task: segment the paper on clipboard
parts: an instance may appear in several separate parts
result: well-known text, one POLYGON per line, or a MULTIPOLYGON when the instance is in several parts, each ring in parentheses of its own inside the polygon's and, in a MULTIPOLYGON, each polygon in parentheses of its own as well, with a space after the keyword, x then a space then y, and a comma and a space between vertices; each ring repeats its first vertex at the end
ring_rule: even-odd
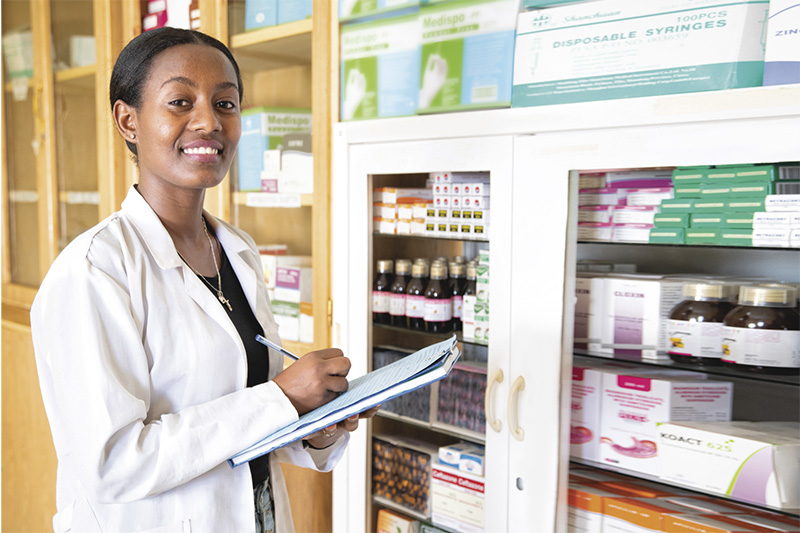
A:
POLYGON ((442 379, 448 375, 460 354, 454 337, 427 347, 390 364, 351 381, 347 391, 324 405, 302 416, 295 422, 271 434, 252 446, 235 455, 228 460, 231 467, 236 467, 269 452, 314 433, 382 403, 426 385, 442 379))

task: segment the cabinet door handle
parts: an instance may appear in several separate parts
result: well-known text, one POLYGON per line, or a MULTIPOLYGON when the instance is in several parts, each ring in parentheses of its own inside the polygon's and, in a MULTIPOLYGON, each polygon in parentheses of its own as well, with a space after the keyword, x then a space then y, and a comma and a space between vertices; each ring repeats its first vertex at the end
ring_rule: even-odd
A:
POLYGON ((494 416, 493 399, 493 388, 496 383, 502 383, 504 378, 502 369, 497 368, 490 377, 486 390, 485 397, 485 415, 488 425, 496 432, 500 432, 502 428, 502 422, 494 416))
POLYGON ((525 433, 523 428, 520 427, 518 423, 518 392, 525 389, 525 381, 523 376, 519 376, 511 386, 508 399, 508 409, 509 431, 513 437, 520 441, 524 440, 525 433))

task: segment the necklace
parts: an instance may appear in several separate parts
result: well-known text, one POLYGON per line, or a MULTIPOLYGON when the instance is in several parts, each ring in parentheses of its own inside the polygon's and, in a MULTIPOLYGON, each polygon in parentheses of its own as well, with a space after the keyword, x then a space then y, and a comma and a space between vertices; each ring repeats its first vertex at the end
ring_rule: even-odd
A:
POLYGON ((178 252, 178 254, 181 258, 194 273, 209 286, 212 290, 216 292, 218 300, 232 312, 232 307, 228 299, 224 295, 222 289, 220 269, 218 265, 213 243, 210 237, 204 217, 201 217, 204 231, 209 243, 215 267, 218 286, 216 288, 196 269, 178 252))

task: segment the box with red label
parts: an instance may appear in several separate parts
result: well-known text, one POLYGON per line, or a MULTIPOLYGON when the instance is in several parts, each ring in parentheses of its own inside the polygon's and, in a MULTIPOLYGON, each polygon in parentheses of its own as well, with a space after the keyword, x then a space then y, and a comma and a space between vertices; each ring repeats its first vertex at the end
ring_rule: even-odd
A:
POLYGON ((465 533, 484 533, 485 515, 484 505, 485 495, 485 480, 483 476, 467 473, 445 465, 434 463, 432 467, 431 489, 432 493, 432 520, 434 524, 465 533))
POLYGON ((605 373, 603 378, 600 431, 600 462, 646 474, 659 475, 658 423, 673 421, 728 421, 731 417, 733 386, 731 382, 712 381, 675 376, 654 376, 605 373))

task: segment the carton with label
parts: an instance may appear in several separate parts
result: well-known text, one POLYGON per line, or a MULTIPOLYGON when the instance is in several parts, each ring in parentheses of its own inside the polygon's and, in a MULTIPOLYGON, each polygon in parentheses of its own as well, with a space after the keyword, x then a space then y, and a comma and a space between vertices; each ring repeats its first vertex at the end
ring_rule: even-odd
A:
POLYGON ((658 475, 660 458, 658 423, 673 421, 728 421, 731 415, 733 383, 710 381, 681 376, 634 375, 605 373, 603 379, 600 430, 600 462, 650 475, 658 475))
POLYGON ((416 112, 420 69, 420 41, 419 20, 416 14, 399 17, 342 26, 340 35, 341 49, 341 116, 343 121, 412 115, 416 112))
POLYGON ((800 459, 800 425, 796 422, 678 422, 673 420, 659 425, 658 430, 661 461, 660 478, 665 480, 728 496, 736 500, 782 508, 797 508, 800 504, 800 477, 797 466, 800 459))
POLYGON ((237 153, 238 175, 238 191, 262 191, 262 173, 265 169, 264 162, 264 152, 268 150, 275 150, 281 145, 285 134, 306 131, 311 131, 311 109, 287 108, 270 108, 263 107, 249 109, 242 112, 242 131, 237 153))
POLYGON ((518 2, 514 0, 461 0, 423 6, 420 10, 419 18, 422 35, 422 46, 419 85, 418 112, 423 113, 485 107, 506 107, 510 105, 514 41, 518 2))
POLYGON ((602 348, 612 352, 614 356, 631 357, 646 359, 667 359, 667 324, 669 312, 682 298, 683 279, 640 274, 606 278, 604 284, 604 312, 602 332, 602 348))
POLYGON ((514 73, 513 106, 532 106, 760 86, 763 78, 764 48, 762 41, 768 6, 766 2, 716 0, 699 3, 693 0, 609 0, 536 10, 520 14, 518 23, 514 73))
POLYGON ((484 507, 485 495, 485 480, 483 476, 468 473, 434 461, 432 468, 431 486, 432 494, 432 519, 434 524, 465 533, 484 533, 485 513, 484 507))
POLYGON ((777 85, 795 83, 800 83, 800 32, 796 29, 800 28, 800 11, 797 0, 770 0, 768 25, 766 41, 764 78, 764 85, 777 85))

